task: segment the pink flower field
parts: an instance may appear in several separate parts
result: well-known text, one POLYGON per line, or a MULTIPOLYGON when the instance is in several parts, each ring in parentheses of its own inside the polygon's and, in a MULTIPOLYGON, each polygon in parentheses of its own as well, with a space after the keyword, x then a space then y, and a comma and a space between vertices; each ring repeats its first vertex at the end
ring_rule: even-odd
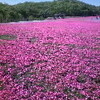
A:
POLYGON ((51 20, 40 22, 15 23, 8 23, 0 24, 0 100, 100 100, 100 21, 94 20, 93 17, 81 18, 71 18, 65 19, 51 20))

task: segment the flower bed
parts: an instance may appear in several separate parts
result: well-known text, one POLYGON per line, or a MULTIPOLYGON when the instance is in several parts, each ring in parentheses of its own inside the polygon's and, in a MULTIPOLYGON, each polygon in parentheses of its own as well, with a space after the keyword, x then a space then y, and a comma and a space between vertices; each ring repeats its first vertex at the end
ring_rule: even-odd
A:
POLYGON ((96 22, 93 21, 88 18, 71 18, 67 19, 59 19, 61 20, 42 22, 30 23, 2 24, 0 26, 0 100, 99 100, 100 98, 100 23, 96 22))

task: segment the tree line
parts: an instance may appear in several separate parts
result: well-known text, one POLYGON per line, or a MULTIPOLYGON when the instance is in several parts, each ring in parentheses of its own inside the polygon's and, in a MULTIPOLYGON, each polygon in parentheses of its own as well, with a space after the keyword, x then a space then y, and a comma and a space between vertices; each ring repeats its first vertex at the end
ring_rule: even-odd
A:
POLYGON ((52 17, 54 14, 59 13, 63 13, 67 16, 93 16, 97 14, 99 15, 100 13, 100 7, 98 6, 90 5, 80 1, 76 0, 55 0, 51 2, 50 1, 46 2, 28 2, 20 3, 15 5, 11 5, 5 4, 0 3, 0 23, 6 22, 19 21, 34 20, 41 19, 39 20, 44 19, 48 17, 52 17))

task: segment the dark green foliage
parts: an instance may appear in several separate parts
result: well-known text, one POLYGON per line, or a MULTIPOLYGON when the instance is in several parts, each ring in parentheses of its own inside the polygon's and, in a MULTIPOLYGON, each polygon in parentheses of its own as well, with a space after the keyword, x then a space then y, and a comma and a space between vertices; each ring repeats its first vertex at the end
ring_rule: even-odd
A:
POLYGON ((4 81, 0 81, 0 86, 3 82, 4 81))
POLYGON ((76 78, 77 82, 82 83, 86 83, 87 79, 85 75, 81 75, 77 76, 77 80, 76 78))
POLYGON ((98 75, 97 77, 93 79, 96 84, 100 84, 100 76, 98 75))
POLYGON ((34 42, 38 41, 38 37, 34 37, 30 38, 31 39, 27 42, 36 43, 34 42))
POLYGON ((24 87, 22 88, 26 89, 28 89, 34 84, 30 81, 27 81, 24 83, 24 87))
POLYGON ((63 90, 65 94, 67 94, 72 92, 72 89, 71 88, 67 88, 67 87, 63 90))
POLYGON ((8 64, 1 62, 0 61, 0 66, 6 66, 8 64))
POLYGON ((86 96, 75 90, 74 92, 73 90, 73 94, 80 99, 86 98, 86 96))
POLYGON ((0 81, 0 91, 4 89, 3 81, 0 81))
POLYGON ((68 95, 68 98, 72 98, 71 97, 73 98, 74 96, 80 99, 85 99, 86 97, 86 96, 80 93, 79 90, 66 87, 63 91, 64 93, 68 95))
POLYGON ((5 40, 12 40, 16 39, 16 36, 12 35, 0 35, 0 39, 5 40))
POLYGON ((20 73, 19 75, 18 72, 14 72, 11 76, 12 79, 20 79, 21 77, 20 73))
POLYGON ((5 22, 18 21, 22 20, 21 21, 25 20, 23 21, 29 20, 44 19, 48 17, 52 17, 55 13, 63 13, 67 16, 90 16, 98 14, 99 16, 100 12, 100 7, 98 7, 84 3, 80 1, 76 0, 55 0, 51 2, 28 2, 22 3, 15 5, 9 5, 0 3, 0 22, 5 22))
POLYGON ((0 91, 4 89, 4 86, 0 86, 0 91))

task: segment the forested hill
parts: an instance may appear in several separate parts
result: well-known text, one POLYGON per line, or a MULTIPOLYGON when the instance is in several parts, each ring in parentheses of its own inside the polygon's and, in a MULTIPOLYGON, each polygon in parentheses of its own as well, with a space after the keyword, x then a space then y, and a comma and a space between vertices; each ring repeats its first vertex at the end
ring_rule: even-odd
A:
POLYGON ((12 5, 4 4, 0 3, 0 22, 9 22, 14 21, 27 20, 44 19, 48 17, 50 17, 54 15, 56 13, 63 13, 67 16, 92 16, 98 14, 100 14, 100 7, 95 7, 97 6, 87 4, 83 2, 81 2, 77 0, 55 0, 51 2, 29 2, 21 3, 16 5, 12 5))

